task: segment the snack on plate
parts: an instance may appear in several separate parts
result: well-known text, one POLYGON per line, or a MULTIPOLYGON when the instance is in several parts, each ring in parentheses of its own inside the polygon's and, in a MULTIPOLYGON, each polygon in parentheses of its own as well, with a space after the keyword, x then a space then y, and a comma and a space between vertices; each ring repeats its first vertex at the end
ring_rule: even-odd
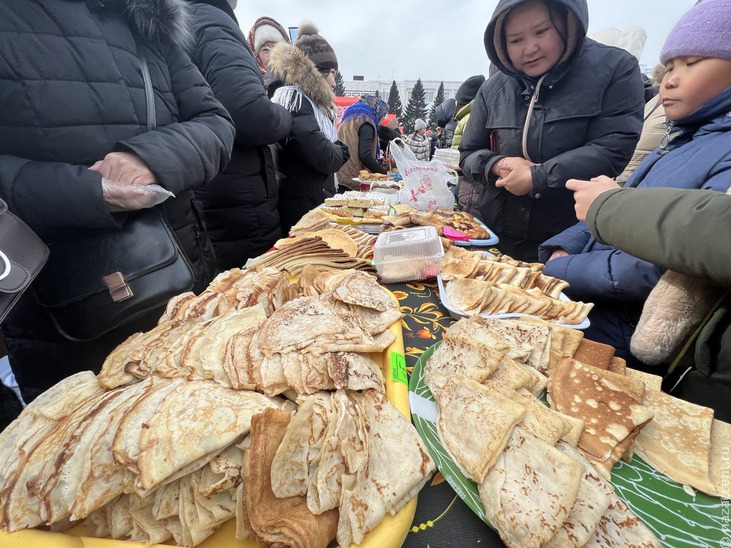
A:
POLYGON ((306 497, 301 495, 278 498, 272 490, 272 462, 286 432, 291 419, 290 413, 278 410, 267 410, 253 418, 251 428, 251 444, 244 457, 242 473, 243 502, 244 510, 243 515, 254 538, 264 544, 283 543, 289 546, 305 548, 325 548, 335 537, 337 532, 338 514, 337 510, 331 509, 317 516, 308 510, 306 497))
POLYGON ((389 206, 384 196, 373 193, 355 191, 348 191, 342 194, 338 194, 325 200, 325 205, 317 209, 324 213, 336 217, 358 220, 362 222, 380 225, 389 212, 389 206))
POLYGON ((367 170, 360 170, 358 178, 361 181, 391 181, 396 182, 390 175, 386 174, 376 173, 372 173, 367 170))
MULTIPOLYGON (((444 304, 459 314, 471 315, 522 314, 538 316, 548 320, 571 325, 582 325, 585 321, 594 304, 566 300, 561 291, 569 285, 566 281, 542 274, 542 263, 525 263, 504 257, 495 257, 490 254, 476 252, 453 246, 446 251, 441 263, 440 273, 445 290, 441 296, 444 304)), ((610 353, 604 354, 607 368, 614 352, 610 347, 610 353)), ((587 353, 595 351, 586 347, 587 353)), ((615 363, 616 368, 621 368, 621 364, 615 363)), ((591 361, 595 366, 598 361, 591 361)))
POLYGON ((410 215, 413 223, 421 226, 426 225, 435 226, 442 235, 444 228, 448 227, 468 235, 473 239, 486 239, 491 236, 486 229, 469 213, 462 211, 456 211, 444 209, 437 209, 424 212, 417 212, 410 215))
POLYGON ((644 402, 655 415, 654 419, 641 431, 635 442, 635 452, 655 468, 677 482, 691 486, 708 494, 719 495, 710 477, 711 435, 713 420, 713 410, 681 400, 657 390, 648 390, 645 394, 644 402))
POLYGON ((467 235, 472 239, 479 240, 493 237, 478 220, 470 214, 464 211, 455 211, 447 209, 437 209, 426 211, 420 211, 407 204, 393 205, 394 215, 389 218, 386 224, 387 227, 396 226, 434 226, 440 235, 444 236, 444 229, 449 228, 467 235))

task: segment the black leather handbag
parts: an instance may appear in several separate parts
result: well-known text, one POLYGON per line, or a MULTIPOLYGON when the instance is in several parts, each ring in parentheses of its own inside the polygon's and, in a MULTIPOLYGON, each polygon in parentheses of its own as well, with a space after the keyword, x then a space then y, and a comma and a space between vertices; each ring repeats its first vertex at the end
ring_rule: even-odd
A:
POLYGON ((4 320, 10 310, 40 271, 48 258, 49 250, 40 238, 24 223, 14 215, 8 211, 6 203, 0 199, 0 323, 4 320))
MULTIPOLYGON (((70 340, 92 341, 115 329, 131 323, 166 304, 170 297, 193 289, 195 279, 193 269, 166 220, 161 206, 129 212, 123 228, 111 230, 92 230, 73 238, 50 244, 50 255, 46 267, 33 285, 36 300, 47 310, 59 333, 70 340)), ((153 89, 145 57, 140 52, 140 63, 145 85, 148 121, 147 128, 152 131, 156 126, 153 89)))
POLYGON ((82 341, 94 340, 114 329, 133 322, 151 311, 164 305, 171 297, 192 289, 194 282, 193 270, 187 258, 179 246, 176 238, 158 207, 131 213, 123 228, 109 231, 96 230, 74 239, 50 244, 50 258, 33 286, 37 301, 46 309, 59 332, 68 339, 82 341))

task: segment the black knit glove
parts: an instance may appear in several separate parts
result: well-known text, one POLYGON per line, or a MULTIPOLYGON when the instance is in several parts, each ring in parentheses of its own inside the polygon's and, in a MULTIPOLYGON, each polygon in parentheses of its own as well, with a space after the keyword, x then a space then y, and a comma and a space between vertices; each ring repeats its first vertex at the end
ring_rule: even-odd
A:
POLYGON ((336 144, 341 148, 343 155, 343 162, 346 163, 350 158, 350 154, 348 146, 340 140, 336 140, 335 143, 336 144))

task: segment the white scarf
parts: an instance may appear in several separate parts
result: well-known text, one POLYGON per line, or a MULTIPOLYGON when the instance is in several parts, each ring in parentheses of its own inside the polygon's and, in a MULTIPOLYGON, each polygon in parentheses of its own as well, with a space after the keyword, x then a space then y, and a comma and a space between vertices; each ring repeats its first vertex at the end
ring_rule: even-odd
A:
POLYGON ((312 106, 314 111, 316 120, 321 131, 331 142, 335 142, 337 138, 335 123, 334 119, 330 117, 329 113, 322 106, 315 104, 312 100, 299 86, 290 85, 278 88, 275 92, 271 100, 292 112, 301 108, 302 98, 306 98, 312 106))

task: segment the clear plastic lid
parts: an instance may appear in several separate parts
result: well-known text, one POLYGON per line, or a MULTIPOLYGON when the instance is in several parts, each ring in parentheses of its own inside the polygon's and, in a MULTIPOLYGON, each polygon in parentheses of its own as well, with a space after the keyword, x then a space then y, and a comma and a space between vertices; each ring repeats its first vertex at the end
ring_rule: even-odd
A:
POLYGON ((420 226, 406 229, 380 233, 374 245, 374 263, 389 261, 436 257, 442 256, 444 252, 441 240, 435 227, 431 226, 420 226))

